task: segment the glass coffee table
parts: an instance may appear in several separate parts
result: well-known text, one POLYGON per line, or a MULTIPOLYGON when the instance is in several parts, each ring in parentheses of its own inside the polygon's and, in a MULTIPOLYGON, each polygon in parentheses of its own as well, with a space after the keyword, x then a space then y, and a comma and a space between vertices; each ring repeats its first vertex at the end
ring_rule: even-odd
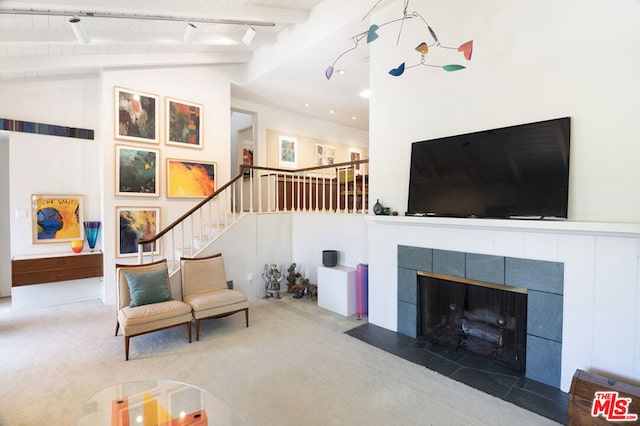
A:
POLYGON ((120 426, 133 426, 137 425, 152 426, 183 426, 230 425, 234 424, 229 407, 216 398, 210 393, 197 387, 181 382, 165 380, 152 380, 123 383, 108 387, 91 396, 83 405, 77 426, 95 426, 99 425, 120 426))

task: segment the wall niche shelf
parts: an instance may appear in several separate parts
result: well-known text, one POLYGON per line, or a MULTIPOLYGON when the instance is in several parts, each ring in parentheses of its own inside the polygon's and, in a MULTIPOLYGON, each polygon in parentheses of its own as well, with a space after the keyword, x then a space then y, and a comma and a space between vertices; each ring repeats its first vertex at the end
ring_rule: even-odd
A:
POLYGON ((98 251, 70 255, 68 254, 52 254, 21 256, 15 256, 12 260, 12 287, 26 286, 29 285, 51 283, 88 278, 103 277, 103 253, 98 251))

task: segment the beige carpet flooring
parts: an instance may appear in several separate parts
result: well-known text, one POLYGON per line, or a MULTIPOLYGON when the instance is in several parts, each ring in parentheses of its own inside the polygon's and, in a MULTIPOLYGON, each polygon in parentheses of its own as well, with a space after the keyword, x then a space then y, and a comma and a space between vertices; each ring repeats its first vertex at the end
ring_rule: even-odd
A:
POLYGON ((363 323, 353 318, 346 318, 317 307, 315 301, 292 299, 287 295, 282 300, 256 299, 251 301, 249 329, 245 327, 243 314, 202 322, 201 341, 188 344, 185 326, 132 338, 131 359, 125 363, 123 336, 115 337, 115 308, 96 301, 30 310, 12 310, 8 299, 0 300, 0 425, 74 425, 87 398, 105 387, 123 382, 160 378, 190 383, 210 392, 234 414, 229 424, 245 425, 546 425, 554 422, 368 345, 342 332, 363 323))

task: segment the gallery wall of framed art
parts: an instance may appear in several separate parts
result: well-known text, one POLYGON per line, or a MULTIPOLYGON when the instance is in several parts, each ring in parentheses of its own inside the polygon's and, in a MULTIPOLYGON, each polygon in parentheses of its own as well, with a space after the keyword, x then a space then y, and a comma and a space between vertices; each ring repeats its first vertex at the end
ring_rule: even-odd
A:
MULTIPOLYGON (((214 193, 217 181, 217 163, 213 161, 203 161, 202 154, 190 155, 193 149, 204 150, 204 119, 202 103, 162 94, 155 94, 148 90, 130 89, 120 85, 114 85, 114 196, 117 200, 115 219, 116 257, 137 256, 137 241, 153 236, 163 228, 160 219, 160 205, 170 199, 206 198, 214 193), (185 154, 173 156, 169 152, 185 154)), ((161 247, 144 248, 144 254, 161 255, 161 247)))

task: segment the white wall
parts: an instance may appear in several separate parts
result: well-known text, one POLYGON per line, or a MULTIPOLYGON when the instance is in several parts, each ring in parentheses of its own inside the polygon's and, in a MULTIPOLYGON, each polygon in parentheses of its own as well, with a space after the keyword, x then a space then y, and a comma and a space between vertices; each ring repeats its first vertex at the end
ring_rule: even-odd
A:
POLYGON ((254 158, 255 165, 267 166, 267 129, 274 129, 289 133, 309 136, 314 138, 340 142, 347 145, 368 147, 369 132, 324 121, 300 114, 296 114, 239 99, 231 99, 231 107, 256 113, 257 141, 255 141, 257 154, 254 158))
MULTIPOLYGON (((384 205, 404 213, 407 203, 411 142, 564 116, 572 117, 570 179, 569 221, 555 224, 519 222, 519 230, 507 229, 515 224, 503 221, 425 219, 416 221, 406 218, 372 220, 369 224, 369 322, 394 330, 397 326, 397 244, 564 262, 565 286, 563 336, 562 389, 567 391, 576 368, 598 371, 631 381, 640 382, 640 337, 639 246, 640 198, 637 193, 640 125, 640 80, 636 76, 640 58, 632 53, 640 49, 640 3, 635 0, 608 1, 544 0, 537 2, 490 0, 481 2, 436 0, 429 2, 411 2, 409 7, 424 15, 444 46, 456 46, 473 38, 475 46, 471 62, 466 62, 457 51, 441 52, 432 47, 427 57, 431 63, 463 63, 467 68, 450 74, 440 69, 420 66, 406 70, 401 77, 391 77, 387 71, 406 61, 407 67, 420 63, 420 55, 412 49, 429 36, 419 18, 405 23, 400 45, 396 46, 398 27, 389 26, 377 31, 380 37, 370 44, 370 77, 372 93, 370 105, 370 199, 379 199, 384 205), (602 222, 603 229, 616 230, 623 223, 631 223, 624 232, 593 232, 594 222, 602 222), (625 324, 612 331, 611 324, 625 324)), ((374 15, 371 23, 381 23, 400 16, 405 2, 397 1, 374 15)))
MULTIPOLYGON (((97 78, 82 78, 74 80, 47 80, 35 82, 6 82, 1 85, 2 99, 0 106, 0 117, 95 130, 95 140, 90 140, 14 132, 10 132, 9 147, 9 205, 5 206, 9 215, 11 256, 30 254, 63 253, 72 253, 69 243, 32 244, 31 194, 83 194, 85 203, 84 214, 89 221, 100 217, 100 191, 101 183, 99 174, 101 149, 100 126, 96 107, 99 103, 99 84, 97 78)), ((82 294, 86 298, 97 297, 99 293, 99 279, 89 281, 83 280, 60 283, 60 288, 65 287, 72 300, 77 300, 77 295, 82 294), (91 286, 91 291, 87 292, 87 286, 91 286)), ((29 291, 24 288, 12 288, 12 294, 29 291)), ((42 293, 37 304, 51 298, 42 293)))
MULTIPOLYGON (((11 181, 9 192, 9 204, 6 209, 10 216, 11 238, 11 256, 55 252, 70 252, 69 243, 31 244, 30 194, 43 193, 85 194, 85 218, 103 221, 98 247, 104 251, 105 267, 104 284, 91 285, 91 295, 86 295, 87 285, 84 281, 67 282, 38 293, 35 288, 24 291, 20 301, 33 300, 33 306, 42 305, 37 294, 60 303, 77 300, 78 293, 88 297, 102 297, 105 302, 114 303, 114 263, 136 262, 136 258, 116 258, 115 207, 129 207, 161 206, 161 225, 169 224, 194 204, 192 199, 166 199, 165 168, 166 158, 191 159, 217 162, 217 185, 223 185, 230 177, 230 106, 229 67, 181 67, 183 68, 139 71, 129 70, 105 71, 99 76, 71 79, 13 82, 0 85, 3 101, 0 105, 0 117, 94 129, 95 141, 11 132, 9 161, 11 181), (160 121, 160 144, 131 143, 114 139, 114 90, 115 86, 159 95, 160 121), (131 197, 115 197, 115 144, 142 146, 160 149, 160 198, 131 197), (204 149, 195 149, 164 145, 164 101, 167 96, 203 104, 204 149), (55 289, 59 294, 45 296, 55 289), (195 81, 199 84, 184 84, 195 81)), ((357 145, 366 145, 368 136, 366 132, 245 102, 235 102, 234 107, 257 113, 260 144, 256 152, 266 152, 266 128, 276 128, 357 145)), ((266 262, 291 262, 291 249, 288 242, 273 258, 273 247, 259 245, 249 267, 237 268, 243 272, 236 278, 242 287, 249 274, 253 274, 253 286, 248 293, 259 295, 262 271, 266 262)), ((281 235, 278 227, 269 221, 261 226, 281 235)))
POLYGON ((292 261, 297 263, 299 273, 304 271, 304 276, 309 278, 312 283, 317 283, 317 267, 322 265, 322 250, 338 250, 338 264, 346 266, 356 267, 360 263, 366 264, 368 260, 367 230, 363 215, 338 215, 318 213, 292 215, 292 261))
POLYGON ((99 106, 101 121, 105 130, 103 137, 104 148, 102 162, 104 170, 104 199, 103 220, 105 267, 105 286, 103 298, 108 303, 115 303, 115 271, 113 265, 117 263, 137 263, 137 257, 116 258, 116 207, 160 207, 160 218, 161 226, 168 225, 195 205, 194 199, 166 198, 166 162, 167 158, 215 162, 217 166, 216 175, 216 188, 230 180, 230 84, 227 77, 219 73, 215 67, 183 67, 171 69, 103 71, 100 90, 103 100, 99 106), (114 139, 115 118, 114 107, 114 90, 116 86, 158 95, 160 116, 159 144, 143 143, 133 143, 114 139), (160 167, 160 197, 115 197, 115 144, 160 149, 160 167), (165 145, 165 100, 166 96, 192 102, 202 104, 203 148, 199 149, 165 145))
MULTIPOLYGON (((449 73, 436 68, 420 67, 409 69, 400 77, 391 77, 387 71, 405 61, 407 66, 419 63, 420 55, 412 49, 429 36, 419 18, 404 23, 400 46, 396 46, 398 26, 390 25, 379 30, 380 37, 370 44, 371 82, 370 123, 371 197, 401 212, 406 212, 411 142, 563 116, 572 116, 569 219, 582 221, 635 222, 640 221, 640 199, 635 188, 640 176, 637 160, 640 156, 640 120, 636 119, 640 106, 640 81, 637 77, 640 57, 634 54, 640 47, 640 3, 636 0, 621 0, 614 3, 604 0, 544 0, 537 2, 498 0, 483 1, 461 0, 454 2, 436 0, 428 2, 410 2, 410 9, 421 13, 437 33, 442 44, 455 47, 468 40, 474 39, 473 59, 467 63, 456 50, 444 53, 433 47, 427 57, 434 63, 462 63, 467 69, 449 73)), ((397 2, 373 16, 372 22, 380 23, 400 16, 404 2, 397 2)))
POLYGON ((0 113, 4 117, 50 124, 96 129, 96 140, 89 140, 13 132, 10 137, 10 173, 11 251, 12 255, 58 252, 71 252, 69 243, 33 244, 31 230, 31 194, 83 194, 85 198, 85 218, 92 218, 100 212, 99 190, 100 186, 99 176, 95 171, 100 167, 100 132, 98 116, 96 109, 99 93, 97 79, 85 80, 62 80, 21 85, 17 83, 13 90, 4 90, 0 113))
MULTIPOLYGON (((283 267, 285 273, 293 261, 297 264, 296 270, 313 283, 317 283, 317 267, 322 264, 322 250, 334 249, 339 251, 340 264, 356 267, 358 263, 367 263, 367 248, 365 216, 359 215, 308 213, 301 214, 281 213, 255 213, 245 215, 203 251, 202 255, 210 255, 220 252, 224 255, 227 278, 233 280, 235 287, 244 291, 251 297, 264 297, 266 293, 265 282, 262 276, 266 265, 273 264, 283 267)), ((283 295, 286 291, 286 281, 282 281, 281 288, 283 295)))

